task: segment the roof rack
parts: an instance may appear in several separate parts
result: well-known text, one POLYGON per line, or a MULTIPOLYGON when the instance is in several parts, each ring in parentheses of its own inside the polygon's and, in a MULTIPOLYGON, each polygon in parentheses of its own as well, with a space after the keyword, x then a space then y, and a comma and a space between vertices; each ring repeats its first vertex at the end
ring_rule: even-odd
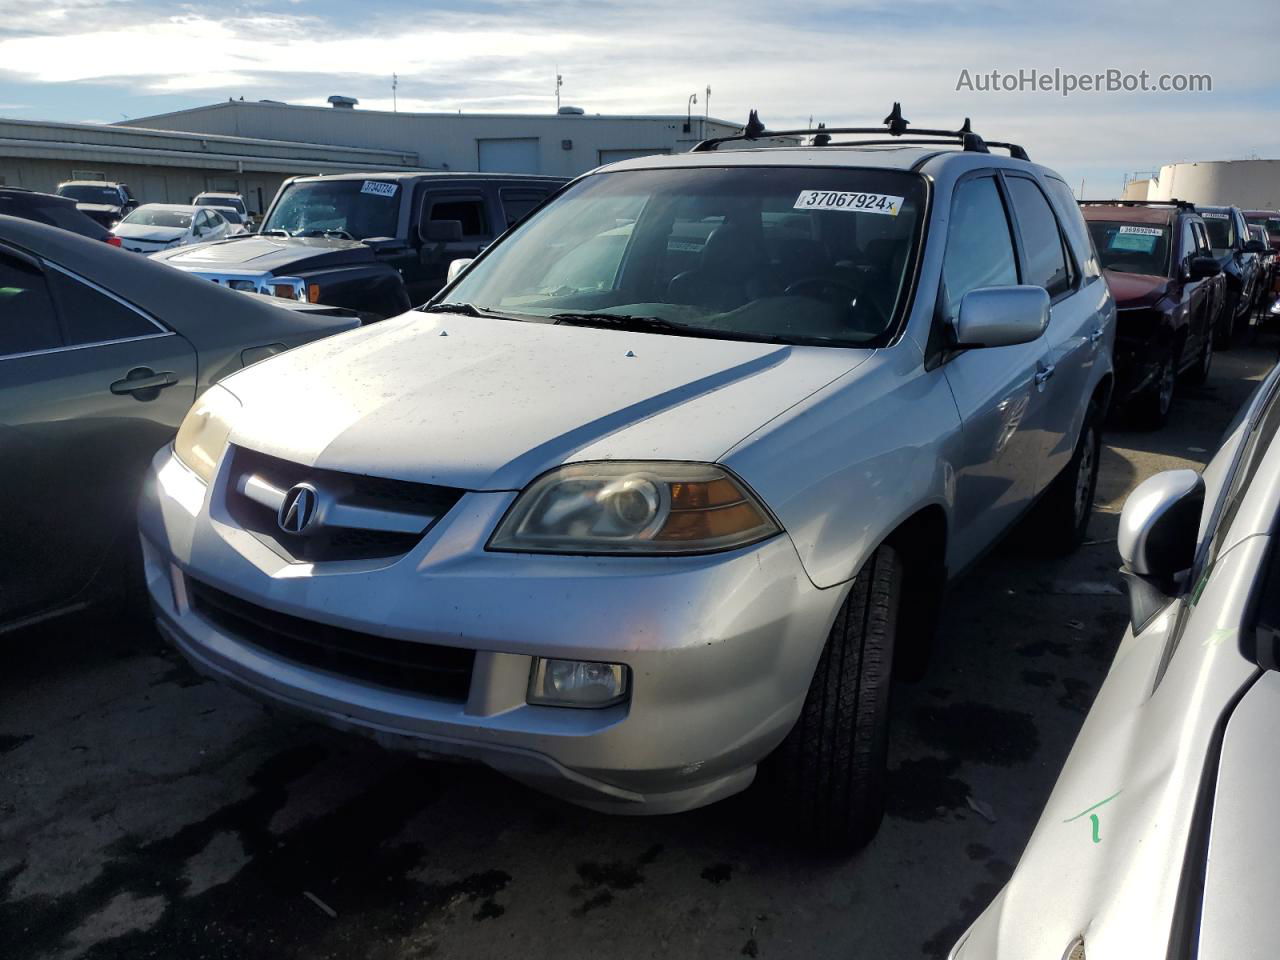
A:
POLYGON ((1082 205, 1130 206, 1134 207, 1147 206, 1172 206, 1182 210, 1195 211, 1196 207, 1193 202, 1175 199, 1165 200, 1152 200, 1116 199, 1114 200, 1081 200, 1077 202, 1082 205))
POLYGON ((881 127, 828 128, 820 123, 817 129, 769 131, 760 120, 756 110, 751 110, 747 123, 740 134, 702 140, 690 152, 712 152, 722 143, 785 137, 810 137, 812 146, 818 147, 851 145, 849 141, 832 143, 832 135, 882 135, 887 133, 891 139, 857 141, 857 145, 934 145, 940 140, 958 142, 966 152, 989 153, 991 147, 1006 149, 1014 159, 1029 160, 1027 152, 1018 144, 985 140, 971 129, 970 119, 966 117, 962 126, 956 130, 919 128, 908 131, 910 122, 902 116, 900 102, 894 102, 891 112, 884 120, 881 127))

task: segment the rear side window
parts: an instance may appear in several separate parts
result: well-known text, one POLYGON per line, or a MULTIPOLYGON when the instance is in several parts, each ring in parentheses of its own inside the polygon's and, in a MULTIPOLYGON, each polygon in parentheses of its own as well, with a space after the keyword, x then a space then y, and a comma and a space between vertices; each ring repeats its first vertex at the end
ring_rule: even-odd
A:
POLYGON ((1022 283, 1041 286, 1053 297, 1069 291, 1071 285, 1071 274, 1067 264, 1057 221, 1046 198, 1034 181, 1021 177, 1009 177, 1005 180, 1008 185, 1021 236, 1025 259, 1022 283))
POLYGON ((1086 223, 1075 197, 1070 188, 1063 180, 1047 175, 1043 181, 1052 201, 1056 201, 1059 219, 1081 264, 1083 275, 1087 278, 1101 276, 1101 265, 1086 223))
POLYGON ((984 287, 1018 284, 1018 277, 1009 223, 997 185, 993 177, 980 177, 964 181, 957 186, 953 198, 951 220, 943 266, 944 300, 944 316, 951 320, 957 315, 961 298, 970 290, 984 287))
POLYGON ((462 225, 462 233, 465 238, 490 236, 490 232, 483 199, 479 197, 448 197, 430 201, 429 221, 458 220, 462 225))
POLYGON ((22 260, 0 253, 0 357, 60 347, 62 342, 58 329, 55 310, 44 275, 40 270, 22 260))
POLYGON ((64 337, 68 345, 96 343, 140 337, 161 332, 154 324, 133 309, 79 281, 56 270, 50 270, 47 274, 61 314, 64 337))
POLYGON ((542 191, 519 189, 504 189, 499 192, 507 227, 522 219, 545 200, 547 193, 542 191))

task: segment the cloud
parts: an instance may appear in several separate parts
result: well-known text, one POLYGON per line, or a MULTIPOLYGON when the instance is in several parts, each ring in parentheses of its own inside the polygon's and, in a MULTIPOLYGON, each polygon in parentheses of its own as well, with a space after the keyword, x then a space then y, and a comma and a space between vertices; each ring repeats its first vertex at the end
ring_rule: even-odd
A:
POLYGON ((700 115, 711 85, 711 115, 737 120, 755 106, 770 125, 806 127, 811 117, 831 124, 876 122, 896 99, 916 125, 955 125, 966 115, 988 137, 1024 142, 1035 156, 1080 171, 1130 171, 1175 159, 1280 154, 1280 67, 1271 50, 1280 18, 1273 0, 1232 0, 1232 16, 1197 18, 1194 29, 1164 2, 1083 0, 1062 7, 998 0, 962 5, 937 0, 816 0, 782 5, 775 0, 610 2, 606 0, 445 0, 430 4, 390 0, 354 7, 346 0, 167 5, 155 0, 0 1, 0 79, 11 79, 3 95, 24 98, 22 86, 108 84, 121 92, 120 108, 136 116, 148 111, 145 98, 189 97, 192 104, 233 95, 320 104, 332 92, 357 96, 365 109, 390 107, 390 74, 398 73, 400 110, 521 112, 551 109, 556 69, 565 77, 563 98, 594 113, 684 113, 689 94, 698 94, 700 115), (1032 68, 1088 73, 1107 70, 1210 73, 1213 93, 1140 95, 957 92, 959 73, 1032 68))

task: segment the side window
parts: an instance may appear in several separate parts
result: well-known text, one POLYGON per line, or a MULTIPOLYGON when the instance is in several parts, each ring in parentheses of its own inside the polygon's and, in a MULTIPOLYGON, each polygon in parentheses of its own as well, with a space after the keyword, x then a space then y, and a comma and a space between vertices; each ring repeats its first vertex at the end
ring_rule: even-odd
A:
POLYGON ((1018 277, 1009 223, 997 185, 993 177, 980 177, 961 182, 955 190, 942 272, 944 316, 951 320, 957 315, 961 298, 970 290, 984 287, 1018 284, 1018 277))
POLYGON ((542 191, 523 189, 502 189, 500 193, 500 199, 506 222, 508 227, 522 219, 543 202, 548 194, 542 191))
POLYGON ((60 313, 65 341, 68 345, 97 343, 151 335, 160 332, 155 324, 131 308, 83 283, 52 268, 47 274, 60 313))
POLYGON ((41 271, 22 260, 0 253, 0 357, 59 347, 62 343, 54 307, 45 278, 41 271))
POLYGON ((478 238, 491 236, 483 199, 479 197, 466 197, 452 196, 433 200, 429 198, 430 212, 427 219, 431 221, 452 220, 461 221, 463 238, 478 238))
POLYGON ((1053 297, 1068 291, 1072 283, 1071 275, 1065 258, 1062 240, 1055 217, 1044 195, 1034 181, 1023 177, 1007 177, 1006 179, 1016 214, 1025 256, 1023 283, 1041 286, 1053 297))
POLYGON ((1210 245, 1207 233, 1202 221, 1192 221, 1193 233, 1196 240, 1196 251, 1198 255, 1207 255, 1210 251, 1210 245))
POLYGON ((1101 276, 1101 265, 1091 236, 1076 199, 1070 187, 1063 181, 1055 177, 1047 176, 1044 181, 1051 200, 1056 201, 1059 218, 1080 262, 1084 276, 1089 278, 1101 276))
POLYGON ((1181 260, 1185 262, 1186 258, 1196 253, 1198 245, 1193 223, 1188 220, 1182 220, 1182 238, 1181 247, 1179 254, 1181 260))

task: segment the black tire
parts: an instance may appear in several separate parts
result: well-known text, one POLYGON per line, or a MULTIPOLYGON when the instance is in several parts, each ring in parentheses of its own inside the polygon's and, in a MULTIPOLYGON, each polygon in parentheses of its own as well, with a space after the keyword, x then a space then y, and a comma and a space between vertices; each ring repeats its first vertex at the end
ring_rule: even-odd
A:
POLYGON ((1166 425, 1171 410, 1176 389, 1177 373, 1180 357, 1176 351, 1172 350, 1162 358, 1156 382, 1145 390, 1133 403, 1133 412, 1139 426, 1149 430, 1158 430, 1166 425))
POLYGON ((1039 541, 1050 553, 1061 554, 1073 552, 1084 542, 1093 507, 1101 454, 1101 411, 1091 402, 1071 459, 1046 492, 1038 508, 1037 529, 1039 541))
POLYGON ((817 665, 800 717, 780 747, 767 759, 762 779, 779 822, 790 824, 807 844, 825 851, 852 853, 872 839, 883 817, 886 788, 886 759, 894 641, 902 590, 903 566, 895 549, 884 544, 865 562, 838 614, 817 665))
POLYGON ((1212 336, 1206 336, 1194 366, 1187 371, 1184 377, 1187 383, 1194 386, 1199 386, 1207 382, 1212 364, 1213 350, 1212 336))
POLYGON ((1220 352, 1231 348, 1235 321, 1235 314, 1238 303, 1238 295, 1229 292, 1222 307, 1214 333, 1213 341, 1214 349, 1220 352))

